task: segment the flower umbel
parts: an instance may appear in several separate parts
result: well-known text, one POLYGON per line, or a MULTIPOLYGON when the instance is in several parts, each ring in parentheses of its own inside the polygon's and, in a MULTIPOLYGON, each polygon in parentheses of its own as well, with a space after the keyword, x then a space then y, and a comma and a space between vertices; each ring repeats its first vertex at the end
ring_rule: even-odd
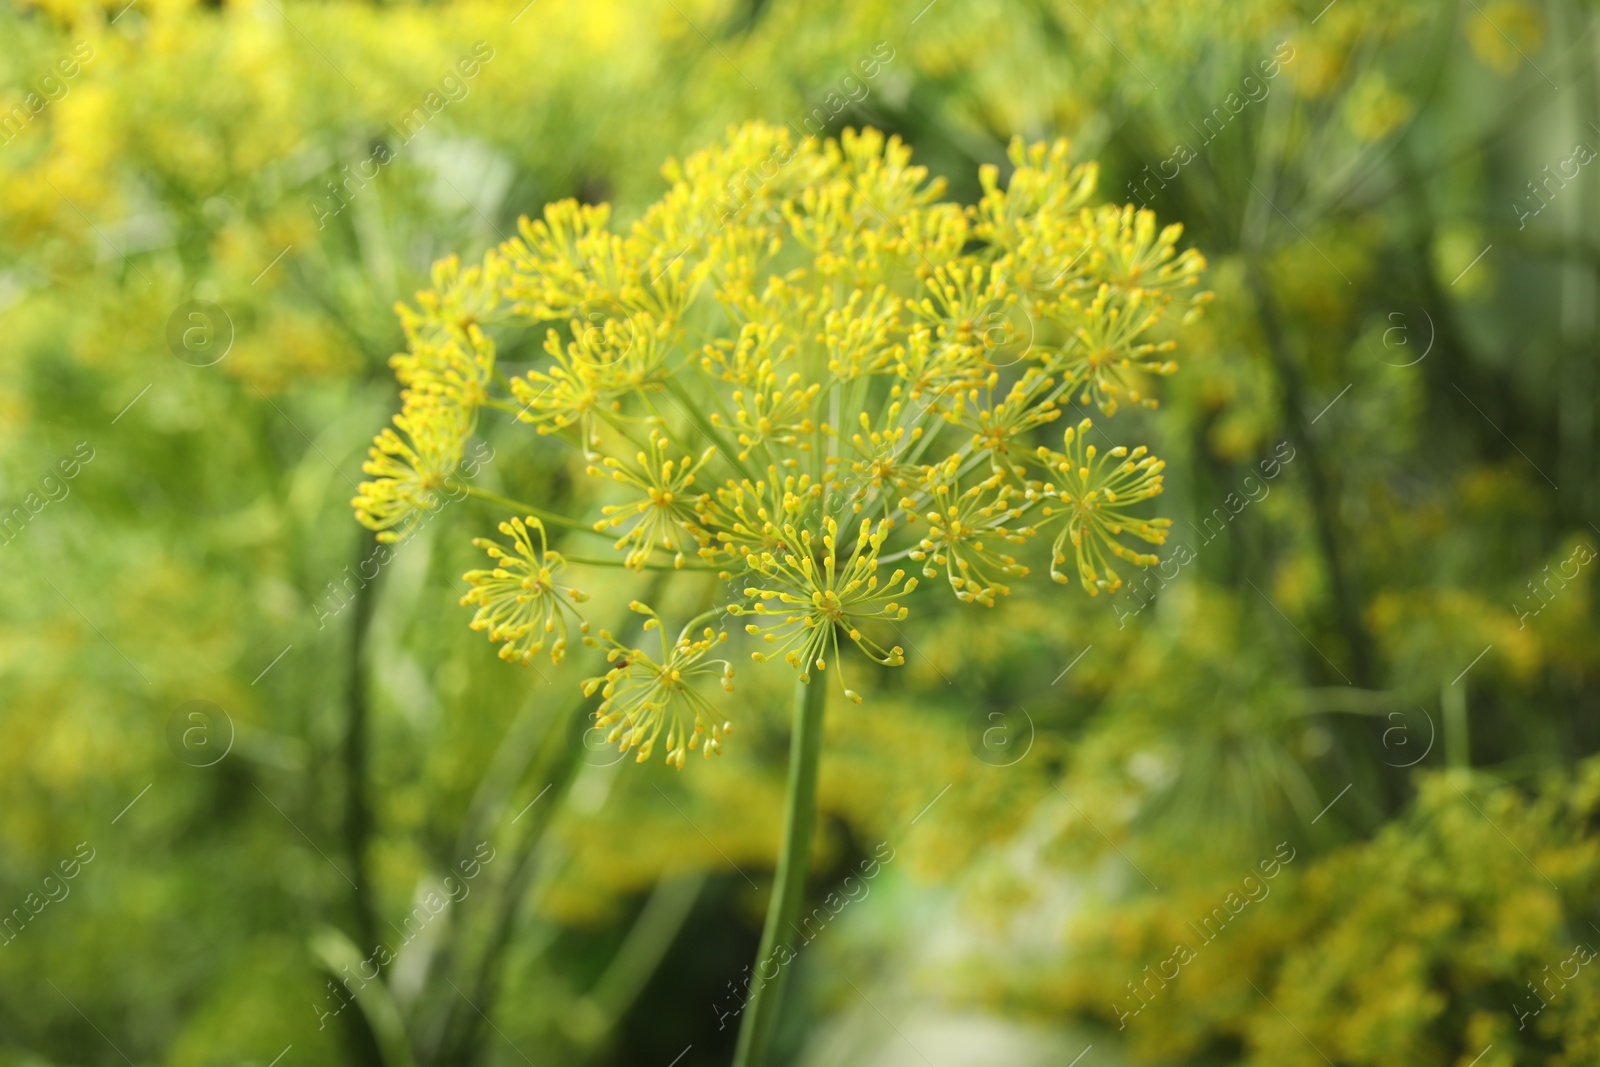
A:
MULTIPOLYGON (((780 654, 806 682, 859 651, 883 667, 904 664, 900 645, 879 643, 905 619, 917 580, 879 564, 905 560, 965 605, 990 605, 1043 565, 1036 533, 1055 521, 1049 573, 1064 582, 1069 551, 1091 596, 1121 587, 1117 566, 1155 563, 1134 544, 1163 544, 1168 523, 1130 513, 1161 490, 1161 464, 1143 448, 1098 450, 1084 441, 1090 422, 1067 431, 1063 453, 1048 448, 1052 425, 1073 403, 1150 407, 1162 378, 1176 370, 1177 328, 1197 314, 1207 295, 1195 292, 1205 261, 1148 210, 1093 202, 1096 166, 1074 161, 1067 141, 1009 147, 1009 177, 983 166, 977 206, 941 201, 943 187, 899 140, 869 129, 795 143, 786 131, 752 122, 717 145, 662 168, 670 188, 630 224, 620 225, 607 205, 551 204, 475 267, 447 258, 403 317, 409 350, 393 362, 405 394, 396 427, 378 436, 356 506, 359 520, 390 540, 414 531, 446 488, 543 520, 506 528, 518 541, 473 579, 474 624, 505 645, 501 655, 524 662, 546 647, 558 658, 580 597, 558 583, 565 564, 645 570, 669 555, 673 594, 705 604, 711 581, 737 581, 746 593, 735 606, 762 660, 780 654), (455 477, 464 442, 496 412, 541 434, 537 462, 547 497, 524 504, 455 477), (500 349, 533 361, 510 376, 495 365, 500 349), (568 546, 569 540, 600 536, 610 551, 568 546)), ((618 742, 645 756, 660 742, 676 766, 693 746, 715 752, 723 728, 685 680, 718 671, 710 650, 728 638, 692 626, 651 656, 611 638, 602 717, 618 742)))
POLYGON ((776 467, 768 467, 766 479, 754 481, 745 480, 718 487, 713 497, 703 501, 699 520, 705 527, 716 530, 714 545, 709 544, 700 550, 701 556, 711 562, 740 560, 769 553, 790 551, 784 532, 804 523, 805 517, 821 495, 821 486, 813 482, 809 475, 782 475, 776 467))
POLYGON ((487 629, 490 642, 504 642, 498 654, 502 659, 528 666, 549 641, 552 662, 561 663, 567 645, 568 615, 579 622, 581 631, 587 633, 588 624, 582 622, 574 605, 586 601, 588 596, 575 588, 559 584, 555 576, 567 565, 560 553, 548 549, 543 522, 532 516, 499 523, 500 533, 513 537, 515 554, 506 552, 497 542, 483 538, 474 538, 473 545, 485 549, 496 565, 492 570, 472 570, 462 577, 473 587, 459 602, 479 605, 469 628, 479 631, 487 629))
POLYGON ((394 417, 395 429, 385 428, 376 438, 362 469, 376 480, 362 482, 352 503, 359 521, 377 532, 378 540, 389 544, 405 540, 427 517, 444 505, 443 492, 461 459, 463 446, 471 431, 467 410, 434 397, 409 393, 404 411, 394 417))
POLYGON ((655 659, 640 648, 621 645, 609 631, 601 630, 599 639, 611 646, 606 658, 613 666, 605 675, 588 679, 583 684, 585 696, 600 692, 603 699, 596 713, 596 728, 608 730, 607 741, 619 743, 620 752, 637 749, 636 761, 646 762, 665 728, 666 762, 682 769, 688 752, 700 747, 707 758, 720 752, 723 736, 732 730, 732 724, 719 718, 708 699, 691 686, 697 678, 716 677, 725 690, 732 692, 733 665, 726 659, 710 659, 710 653, 729 636, 706 626, 698 637, 692 635, 694 625, 712 612, 691 621, 669 647, 659 616, 649 606, 633 600, 630 609, 647 617, 643 629, 660 631, 661 654, 655 659), (692 732, 687 728, 686 715, 692 718, 692 732))
MULTIPOLYGON (((651 431, 649 447, 638 452, 634 465, 610 456, 600 461, 613 479, 643 491, 644 498, 632 503, 601 508, 606 518, 593 524, 596 531, 618 528, 630 523, 614 547, 629 549, 624 565, 642 570, 657 546, 673 551, 675 567, 682 567, 687 553, 707 540, 695 525, 697 507, 705 501, 705 495, 688 492, 695 480, 695 471, 709 460, 716 448, 708 448, 697 460, 687 457, 675 460, 667 457, 668 441, 659 431, 651 431)), ((604 472, 591 464, 587 473, 598 476, 604 472)))
POLYGON ((1057 567, 1066 560, 1065 545, 1069 540, 1076 551, 1080 578, 1092 597, 1101 591, 1116 592, 1123 584, 1106 555, 1140 566, 1151 566, 1158 562, 1157 556, 1132 550, 1116 539, 1125 533, 1155 545, 1164 544, 1171 524, 1167 519, 1142 520, 1126 513, 1125 506, 1152 498, 1161 492, 1163 462, 1148 454, 1144 445, 1131 451, 1119 445, 1102 454, 1084 440, 1093 423, 1086 418, 1076 427, 1069 427, 1064 434, 1065 455, 1040 447, 1038 456, 1061 481, 1034 490, 1046 500, 1059 501, 1059 506, 1044 502, 1040 509, 1046 520, 1063 515, 1065 522, 1053 545, 1051 577, 1062 584, 1069 580, 1057 567))
MULTIPOLYGON (((908 557, 924 563, 923 576, 935 577, 943 567, 958 600, 993 607, 995 595, 1008 595, 1011 590, 994 576, 1023 577, 1030 571, 1012 556, 998 550, 999 543, 1025 544, 1031 528, 1012 529, 1005 524, 1022 516, 1026 508, 1012 502, 1013 487, 1005 483, 1003 473, 993 473, 964 490, 960 488, 959 454, 927 472, 927 488, 933 505, 925 514, 930 530, 908 557)), ((907 500, 908 508, 917 502, 907 500)))
MULTIPOLYGON (((829 654, 838 662, 841 631, 874 661, 890 667, 904 664, 903 650, 897 645, 887 649, 860 630, 859 625, 870 620, 902 621, 909 611, 892 598, 911 594, 918 582, 898 569, 882 584, 876 574, 879 552, 893 525, 887 521, 863 521, 853 553, 840 565, 835 519, 825 518, 819 552, 810 531, 785 527, 785 537, 799 549, 779 556, 770 552, 751 559, 751 568, 778 588, 751 587, 743 592, 755 601, 749 609, 735 607, 735 614, 751 613, 780 620, 770 625, 746 624, 746 632, 778 646, 770 653, 756 652, 751 655, 758 663, 781 651, 786 661, 800 671, 801 681, 810 682, 810 669, 826 670, 829 654)), ((845 686, 845 695, 859 704, 861 695, 845 686)))
MULTIPOLYGON (((863 411, 859 416, 860 430, 848 438, 852 455, 827 457, 829 471, 825 478, 833 492, 843 492, 845 504, 856 514, 861 513, 867 504, 875 504, 886 519, 890 517, 895 498, 922 477, 923 467, 908 457, 923 435, 924 427, 898 424, 904 406, 899 400, 888 407, 885 419, 891 428, 874 431, 869 414, 863 411)), ((825 425, 825 430, 842 438, 842 434, 825 425)))

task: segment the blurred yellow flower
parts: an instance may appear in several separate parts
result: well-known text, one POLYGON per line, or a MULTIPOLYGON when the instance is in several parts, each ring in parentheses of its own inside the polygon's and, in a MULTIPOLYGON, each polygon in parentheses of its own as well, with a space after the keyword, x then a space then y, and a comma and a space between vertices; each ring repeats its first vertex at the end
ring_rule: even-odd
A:
POLYGON ((1476 8, 1467 18, 1465 30, 1473 52, 1483 64, 1504 75, 1514 72, 1523 60, 1541 49, 1545 33, 1544 20, 1538 9, 1523 0, 1495 0, 1476 8))

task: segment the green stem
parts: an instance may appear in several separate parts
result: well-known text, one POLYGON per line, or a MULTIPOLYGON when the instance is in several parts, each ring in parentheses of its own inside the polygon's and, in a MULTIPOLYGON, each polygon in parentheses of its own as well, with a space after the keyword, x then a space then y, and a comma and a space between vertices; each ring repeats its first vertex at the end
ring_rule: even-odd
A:
POLYGON ((515 416, 519 415, 526 410, 526 406, 518 406, 510 402, 491 397, 483 401, 482 406, 497 410, 515 416))
POLYGON ((784 828, 774 883, 735 1056, 734 1067, 763 1067, 770 1049, 791 953, 786 943, 780 960, 780 932, 791 928, 803 904, 811 841, 816 821, 816 797, 826 691, 826 680, 820 675, 810 683, 798 682, 795 696, 784 828))
POLYGON ((744 479, 754 482, 756 479, 740 459, 737 452, 710 423, 700 410, 696 400, 676 380, 669 378, 663 384, 669 393, 675 396, 681 403, 677 405, 706 438, 716 446, 719 453, 744 479))
POLYGON ((1470 737, 1466 686, 1457 688, 1449 684, 1441 684, 1441 704, 1444 721, 1444 738, 1447 765, 1453 769, 1470 767, 1470 737))
POLYGON ((536 507, 526 503, 492 493, 471 485, 464 485, 467 495, 492 503, 522 515, 530 515, 538 518, 548 524, 605 537, 595 532, 590 525, 536 507))
MULTIPOLYGON (((362 585, 355 593, 355 606, 350 637, 346 732, 342 744, 345 778, 345 808, 343 826, 346 848, 353 868, 355 887, 356 932, 362 945, 377 944, 377 912, 368 863, 375 830, 370 794, 372 710, 370 706, 367 650, 377 589, 362 585)), ((376 543, 371 533, 364 531, 358 540, 359 560, 367 559, 376 543)))
MULTIPOLYGON (((685 573, 685 572, 716 573, 718 568, 699 566, 677 566, 667 563, 647 563, 642 566, 643 570, 685 573)), ((563 552, 562 556, 567 562, 592 566, 626 568, 627 564, 621 560, 610 560, 569 555, 563 552)))
POLYGON ((659 883, 603 973, 587 996, 576 1001, 565 1021, 569 1032, 581 1043, 592 1048, 613 1031, 654 975, 684 927, 706 881, 702 873, 685 878, 665 879, 659 883))

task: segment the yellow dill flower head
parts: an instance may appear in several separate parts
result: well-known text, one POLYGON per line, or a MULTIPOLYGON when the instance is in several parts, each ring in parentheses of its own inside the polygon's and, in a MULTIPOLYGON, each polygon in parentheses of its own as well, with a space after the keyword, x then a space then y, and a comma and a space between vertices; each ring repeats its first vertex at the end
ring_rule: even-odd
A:
POLYGON ((682 567, 688 552, 706 543, 706 535, 694 524, 698 513, 707 496, 690 492, 697 469, 705 465, 715 450, 709 447, 699 458, 669 459, 669 445, 665 434, 652 429, 647 447, 638 451, 633 464, 609 455, 586 471, 595 477, 605 474, 639 492, 641 499, 625 504, 604 506, 600 511, 607 517, 593 524, 596 532, 627 527, 613 547, 628 550, 624 565, 642 570, 657 547, 674 552, 674 566, 682 567))
MULTIPOLYGON (((888 429, 875 431, 870 414, 864 411, 858 415, 860 429, 847 439, 849 449, 846 454, 825 457, 828 469, 822 482, 831 494, 842 494, 839 501, 857 515, 869 506, 882 511, 884 519, 890 518, 894 506, 905 490, 921 479, 925 467, 911 459, 911 453, 925 432, 922 426, 908 426, 900 422, 903 403, 897 400, 889 405, 883 420, 888 429)), ((825 423, 824 432, 836 437, 843 436, 825 423)))
MULTIPOLYGON (((886 649, 859 627, 870 620, 903 621, 909 612, 894 598, 911 594, 918 582, 897 568, 885 583, 876 576, 879 552, 891 529, 891 522, 863 520, 855 546, 848 558, 841 559, 836 520, 825 517, 821 539, 814 539, 811 531, 785 527, 785 536, 793 551, 748 556, 750 566, 764 584, 744 589, 744 595, 753 599, 748 610, 735 605, 734 614, 748 613, 778 619, 769 625, 747 624, 744 630, 776 648, 751 654, 758 663, 779 654, 809 683, 811 669, 826 671, 829 657, 839 662, 839 636, 841 632, 876 662, 894 667, 904 663, 903 649, 897 645, 886 649)), ((861 696, 846 686, 845 694, 859 704, 861 696)))
POLYGON ((378 532, 378 539, 389 544, 406 539, 426 517, 444 505, 444 494, 461 459, 464 444, 471 431, 470 420, 464 408, 441 396, 408 394, 403 411, 394 417, 395 428, 386 428, 378 434, 362 469, 376 480, 361 482, 352 503, 360 523, 378 532))
MULTIPOLYGON (((930 531, 909 554, 910 559, 924 563, 923 576, 935 578, 943 567, 957 599, 993 607, 995 595, 1009 595, 1010 589, 993 576, 1025 577, 1030 569, 999 549, 1002 544, 1023 544, 1034 531, 1030 527, 1014 528, 1005 525, 1022 517, 1027 509, 1021 500, 1022 491, 1007 482, 1004 472, 993 472, 965 490, 960 489, 960 456, 954 456, 926 472, 926 489, 931 505, 924 514, 930 531)), ((917 502, 909 499, 903 503, 910 508, 917 502)))
POLYGON ((1045 502, 1039 509, 1045 523, 1058 518, 1064 523, 1052 547, 1051 577, 1064 585, 1068 579, 1057 567, 1066 561, 1065 545, 1070 542, 1077 557, 1079 576, 1091 596, 1101 591, 1115 592, 1123 585, 1107 555, 1141 567, 1158 563, 1156 555, 1133 551, 1116 538, 1126 533, 1154 545, 1164 544, 1171 524, 1167 519, 1142 520, 1127 513, 1126 507, 1160 494, 1164 463, 1149 455, 1143 445, 1130 451, 1122 445, 1103 452, 1085 441, 1093 423, 1087 417, 1076 426, 1064 431, 1064 454, 1041 447, 1037 453, 1057 479, 1032 491, 1045 502))
POLYGON ((459 408, 469 415, 487 401, 489 384, 495 362, 495 349, 492 341, 475 322, 460 331, 452 330, 436 334, 432 340, 414 337, 407 352, 391 356, 390 365, 395 369, 397 378, 414 396, 425 396, 459 408))
POLYGON ((822 486, 807 475, 784 475, 774 466, 768 466, 765 479, 730 482, 717 488, 712 496, 703 500, 698 517, 702 528, 715 531, 715 543, 702 547, 699 554, 709 562, 731 562, 752 556, 793 551, 784 531, 804 526, 808 511, 816 505, 822 494, 822 486))
POLYGON ((502 308, 502 289, 509 276, 509 266, 503 258, 491 250, 482 264, 463 268, 457 255, 448 256, 435 263, 431 273, 432 289, 416 293, 416 309, 401 303, 395 306, 408 340, 436 343, 447 337, 464 337, 470 329, 502 321, 506 316, 502 308))
POLYGON ((507 243, 503 250, 512 272, 503 294, 511 300, 514 314, 536 321, 566 318, 601 303, 618 290, 627 270, 622 264, 621 238, 606 229, 610 214, 610 205, 581 205, 570 199, 545 206, 542 220, 519 220, 519 237, 507 243))
POLYGON ((497 321, 501 287, 509 275, 504 261, 491 251, 483 264, 463 269, 457 256, 446 257, 433 267, 434 290, 417 293, 418 310, 396 305, 408 340, 408 351, 391 356, 390 364, 403 387, 401 413, 394 418, 395 428, 385 428, 376 436, 362 470, 377 480, 361 483, 352 502, 358 522, 378 532, 378 540, 392 543, 408 537, 427 515, 441 507, 440 493, 451 483, 466 441, 474 431, 479 408, 488 403, 496 359, 496 346, 482 326, 497 321))
MULTIPOLYGON (((1004 268, 1000 265, 975 264, 965 268, 944 266, 936 267, 925 283, 930 295, 911 305, 911 311, 933 328, 936 340, 955 349, 957 353, 968 356, 977 355, 984 344, 984 332, 990 325, 990 313, 1015 300, 1014 290, 1008 285, 1004 268)), ((969 359, 957 360, 956 365, 970 373, 979 372, 985 361, 969 359)))
POLYGON ((1015 171, 1004 190, 999 186, 999 169, 991 164, 979 168, 979 180, 984 193, 974 214, 973 236, 1016 253, 1030 249, 1047 260, 1057 257, 1056 270, 1078 249, 1066 245, 1032 249, 1040 235, 1063 236, 1068 227, 1061 225, 1086 204, 1096 189, 1099 165, 1092 163, 1072 164, 1069 143, 1064 140, 1028 146, 1021 137, 1014 137, 1008 147, 1008 158, 1015 171))
POLYGON ((524 377, 513 380, 511 386, 513 397, 522 406, 517 418, 536 425, 538 434, 547 434, 578 426, 580 440, 585 444, 598 443, 593 418, 604 403, 616 409, 621 402, 606 396, 604 377, 593 364, 577 357, 570 349, 578 347, 565 345, 557 331, 549 330, 544 347, 554 361, 549 368, 531 371, 524 377))
POLYGON ((727 659, 711 659, 711 653, 729 637, 706 626, 697 637, 691 633, 698 620, 692 620, 669 647, 659 616, 649 606, 634 600, 629 609, 648 617, 643 629, 661 631, 660 656, 654 658, 640 648, 622 645, 607 631, 601 630, 600 640, 611 646, 606 657, 612 666, 605 675, 588 679, 583 684, 585 694, 591 696, 598 690, 603 698, 596 714, 596 728, 608 730, 607 741, 619 743, 619 751, 637 750, 637 762, 646 762, 665 728, 666 762, 682 770, 688 752, 701 748, 706 758, 720 752, 723 738, 733 726, 716 715, 714 707, 692 684, 698 679, 715 677, 726 691, 732 692, 733 666, 727 659), (694 728, 688 730, 686 715, 694 728))
MULTIPOLYGON (((1080 387, 1079 402, 1093 402, 1107 415, 1115 414, 1120 398, 1141 406, 1156 407, 1154 399, 1142 394, 1141 383, 1146 375, 1165 376, 1176 372, 1178 363, 1165 357, 1177 346, 1171 339, 1158 342, 1143 339, 1164 316, 1179 290, 1194 286, 1206 263, 1192 248, 1179 255, 1174 250, 1182 228, 1174 224, 1157 232, 1153 212, 1136 210, 1130 205, 1119 209, 1108 206, 1082 215, 1089 244, 1083 257, 1088 274, 1062 289, 1053 300, 1038 300, 1033 307, 1041 317, 1071 328, 1071 342, 1056 352, 1040 352, 1047 369, 1069 375, 1080 387)), ((1209 294, 1197 294, 1188 303, 1195 310, 1209 300, 1209 294)))
POLYGON ((585 634, 589 628, 580 618, 574 605, 588 600, 587 594, 558 582, 556 576, 566 565, 560 553, 548 549, 544 524, 532 516, 499 523, 499 532, 513 538, 513 553, 509 553, 497 542, 482 538, 473 539, 474 546, 484 549, 496 564, 492 570, 471 570, 462 576, 473 588, 461 598, 461 605, 478 605, 469 627, 476 631, 487 630, 490 642, 504 642, 498 654, 500 658, 527 666, 549 643, 552 662, 561 663, 567 646, 569 615, 585 634))
POLYGON ((959 402, 944 413, 947 420, 970 431, 972 453, 986 457, 994 470, 1022 474, 1033 450, 1025 444, 1036 430, 1060 417, 1057 380, 1030 366, 997 402, 1000 375, 993 371, 983 383, 968 390, 960 396, 959 402))
MULTIPOLYGON (((802 439, 816 430, 809 416, 822 385, 815 383, 805 384, 798 372, 791 372, 782 382, 770 364, 764 364, 751 373, 750 389, 735 389, 730 397, 733 414, 732 429, 741 448, 736 457, 740 460, 746 460, 757 446, 769 443, 806 450, 809 444, 802 439)), ((714 428, 727 429, 731 426, 720 413, 712 412, 711 421, 714 428)))
MULTIPOLYGON (((794 341, 785 335, 786 322, 752 319, 741 324, 736 338, 714 339, 704 347, 701 366, 706 373, 743 387, 752 387, 777 364, 792 358, 795 351, 794 341)), ((781 300, 785 294, 780 280, 775 278, 767 290, 768 298, 781 300)), ((750 297, 745 302, 744 314, 759 314, 767 305, 750 297)))
POLYGON ((598 312, 590 312, 585 323, 573 322, 569 326, 576 339, 570 351, 573 361, 582 363, 590 374, 594 376, 602 393, 608 397, 622 397, 641 391, 653 389, 666 372, 664 363, 670 335, 666 327, 647 312, 639 312, 627 318, 609 318, 598 312))
MULTIPOLYGON (((584 564, 646 569, 667 553, 675 570, 744 577, 737 604, 758 661, 781 655, 806 679, 832 668, 844 686, 842 657, 859 653, 885 667, 905 661, 893 640, 919 582, 891 564, 904 560, 941 575, 960 604, 991 605, 1029 575, 1035 532, 1059 520, 1050 571, 1059 581, 1069 545, 1091 594, 1121 584, 1109 560, 1148 566, 1156 557, 1127 548, 1122 535, 1159 545, 1167 526, 1131 513, 1160 490, 1160 464, 1140 450, 1086 448, 1087 423, 1066 433, 1064 454, 1047 448, 1046 432, 1070 402, 1153 405, 1152 383, 1172 371, 1175 331, 1199 310, 1200 256, 1177 248, 1180 231, 1128 206, 1092 205, 1096 168, 1072 160, 1068 143, 1011 146, 1012 176, 981 169, 982 200, 970 209, 940 200, 944 189, 898 140, 869 129, 796 144, 785 131, 754 122, 730 131, 727 140, 662 169, 671 187, 632 224, 617 227, 607 206, 553 203, 474 269, 447 259, 407 317, 408 352, 394 360, 408 399, 399 430, 380 435, 359 509, 361 520, 384 529, 412 521, 429 488, 443 484, 477 418, 500 412, 571 448, 586 461, 565 516, 545 504, 516 505, 516 513, 544 516, 517 569, 504 560, 475 587, 480 619, 524 658, 544 626, 562 627, 575 600, 544 591, 560 569, 545 536, 606 538, 611 552, 584 564), (508 384, 495 368, 496 342, 527 351, 526 330, 544 335, 543 356, 508 384)), ((727 638, 685 631, 657 657, 611 642, 603 718, 628 749, 648 754, 661 733, 674 764, 695 744, 718 746, 721 727, 681 680, 709 670, 711 648, 727 638)))

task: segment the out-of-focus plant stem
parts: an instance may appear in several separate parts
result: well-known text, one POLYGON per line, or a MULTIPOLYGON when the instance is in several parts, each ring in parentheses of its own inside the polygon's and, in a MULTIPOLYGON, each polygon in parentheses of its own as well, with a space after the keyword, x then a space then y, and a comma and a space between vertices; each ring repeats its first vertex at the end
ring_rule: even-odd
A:
POLYGON ((1441 686, 1441 705, 1444 721, 1444 738, 1447 765, 1452 769, 1466 769, 1470 767, 1470 730, 1467 706, 1467 691, 1464 685, 1446 683, 1441 686))
POLYGON ((380 979, 367 979, 361 974, 362 966, 369 961, 362 950, 335 928, 325 927, 312 936, 309 946, 313 955, 335 981, 343 983, 343 987, 353 998, 378 1050, 382 1067, 416 1067, 401 1015, 387 984, 380 979), (347 984, 353 976, 359 984, 352 988, 347 984))
MULTIPOLYGON (((474 916, 473 928, 479 948, 474 958, 461 961, 456 979, 441 968, 437 976, 452 993, 439 1026, 436 1048, 425 1058, 429 1063, 460 1065, 483 1062, 484 1017, 496 1001, 500 963, 513 941, 513 931, 541 865, 545 835, 578 768, 574 730, 583 703, 575 698, 557 708, 540 735, 537 748, 528 764, 536 779, 546 780, 549 795, 527 809, 522 837, 506 849, 512 853, 509 875, 490 892, 484 892, 480 916, 474 916)), ((457 937, 469 937, 464 925, 457 937)), ((451 961, 458 950, 452 948, 451 961)))
MULTIPOLYGON (((350 636, 346 707, 347 719, 342 751, 345 782, 345 798, 343 826, 345 849, 353 868, 355 924, 358 941, 364 951, 371 951, 377 940, 377 917, 366 864, 366 853, 373 829, 373 820, 366 790, 368 763, 370 713, 365 676, 365 647, 370 629, 376 590, 369 584, 362 584, 354 593, 354 607, 350 636)), ((371 533, 364 532, 358 540, 356 570, 371 554, 376 541, 371 533)))
MULTIPOLYGON (((1593 282, 1583 265, 1572 256, 1562 256, 1560 271, 1560 333, 1562 345, 1559 364, 1558 451, 1558 478, 1570 487, 1564 507, 1572 517, 1587 520, 1592 513, 1595 381, 1594 372, 1596 315, 1593 282)), ((1574 144, 1587 135, 1583 99, 1594 100, 1594 64, 1585 64, 1569 77, 1578 82, 1575 91, 1556 101, 1564 136, 1563 143, 1574 144)), ((1592 215, 1596 196, 1585 184, 1561 200, 1558 229, 1565 234, 1593 233, 1585 224, 1585 212, 1592 215)), ((1556 40, 1576 39, 1577 34, 1571 23, 1571 13, 1565 4, 1555 4, 1550 8, 1556 40)))
POLYGON ((588 994, 577 1000, 562 1020, 576 1041, 590 1048, 597 1047, 614 1029, 645 988, 686 923, 706 881, 705 872, 695 872, 687 876, 666 878, 656 886, 623 942, 588 994))
MULTIPOLYGON (((524 905, 537 870, 543 838, 579 766, 580 742, 573 744, 573 731, 583 704, 574 691, 570 700, 542 700, 544 686, 536 686, 516 720, 506 732, 465 818, 456 854, 464 855, 474 841, 492 838, 520 783, 543 780, 551 794, 529 811, 523 835, 515 844, 511 874, 494 890, 472 897, 477 906, 455 927, 430 967, 426 994, 418 1005, 439 1004, 441 1009, 415 1026, 424 1063, 459 1064, 475 1062, 482 1056, 482 1028, 476 1006, 492 1003, 496 975, 520 906, 524 905), (485 926, 476 954, 468 953, 465 942, 485 926), (451 990, 453 971, 466 991, 451 990), (462 1011, 462 999, 470 999, 469 1010, 462 1011)), ((645 600, 655 600, 665 581, 665 575, 655 574, 646 589, 645 600)), ((641 623, 635 615, 626 624, 629 634, 641 623)), ((601 671, 599 654, 590 653, 601 671)))
POLYGON ((778 858, 773 889, 754 969, 755 975, 739 1036, 733 1067, 761 1067, 766 1061, 788 971, 773 957, 781 932, 793 924, 803 902, 811 841, 816 823, 816 798, 826 692, 824 679, 820 676, 807 683, 798 683, 795 698, 783 836, 778 858), (763 971, 774 966, 777 972, 769 978, 763 971))
POLYGON ((1304 388, 1299 368, 1289 352, 1288 342, 1263 269, 1256 255, 1249 255, 1249 276, 1256 301, 1258 317, 1283 390, 1285 420, 1295 448, 1304 454, 1305 471, 1317 540, 1327 572, 1338 624, 1350 653, 1354 684, 1369 690, 1377 686, 1371 642, 1362 622, 1359 599, 1342 555, 1332 489, 1318 446, 1312 441, 1304 417, 1304 388))

